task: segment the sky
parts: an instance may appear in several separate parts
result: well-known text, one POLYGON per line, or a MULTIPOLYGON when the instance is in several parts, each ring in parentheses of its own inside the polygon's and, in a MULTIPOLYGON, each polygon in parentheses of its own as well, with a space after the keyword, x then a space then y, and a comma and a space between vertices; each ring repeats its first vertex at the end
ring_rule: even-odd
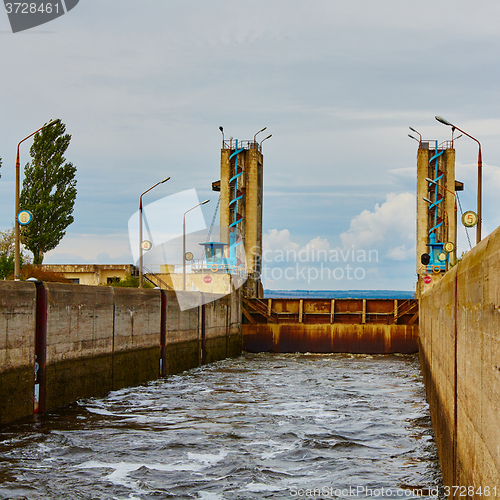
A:
MULTIPOLYGON (((219 178, 221 125, 227 137, 248 140, 265 125, 272 137, 264 143, 264 287, 271 289, 414 289, 416 268, 415 239, 416 142, 408 137, 410 125, 429 140, 450 140, 451 130, 434 119, 439 114, 481 141, 483 153, 483 237, 500 225, 498 194, 500 187, 500 3, 496 0, 463 1, 355 0, 269 0, 265 1, 81 0, 73 10, 51 22, 13 35, 6 12, 0 9, 0 56, 2 80, 0 87, 0 231, 13 227, 15 154, 17 143, 52 118, 61 118, 73 138, 65 156, 78 168, 75 219, 58 247, 46 254, 44 263, 133 263, 127 223, 137 210, 141 193, 167 176, 172 178, 144 196, 144 204, 194 188, 200 200, 212 200, 202 207, 206 224, 210 226, 219 194, 211 191, 211 183, 219 178)), ((464 210, 476 210, 477 144, 465 136, 456 142, 456 176, 466 184, 460 199, 464 210)), ((459 228, 458 254, 469 249, 464 227, 459 228)), ((29 162, 29 140, 21 145, 21 165, 29 162)))

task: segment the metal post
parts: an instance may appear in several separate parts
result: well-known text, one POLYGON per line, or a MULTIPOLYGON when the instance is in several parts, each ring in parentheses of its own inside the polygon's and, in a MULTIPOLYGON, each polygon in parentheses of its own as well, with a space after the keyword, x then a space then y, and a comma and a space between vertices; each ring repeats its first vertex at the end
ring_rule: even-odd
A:
POLYGON ((54 119, 45 124, 37 130, 19 142, 17 147, 16 166, 15 196, 15 250, 15 260, 14 277, 15 281, 20 281, 20 235, 19 224, 17 217, 20 207, 20 156, 19 152, 20 144, 40 131, 45 128, 60 122, 60 119, 54 119))

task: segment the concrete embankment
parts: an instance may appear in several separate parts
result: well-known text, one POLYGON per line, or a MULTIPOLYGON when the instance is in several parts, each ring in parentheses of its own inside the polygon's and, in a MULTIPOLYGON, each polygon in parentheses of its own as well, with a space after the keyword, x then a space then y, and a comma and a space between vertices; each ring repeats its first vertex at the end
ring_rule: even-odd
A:
POLYGON ((461 487, 449 490, 457 498, 480 498, 500 496, 500 252, 500 228, 467 253, 459 264, 446 273, 443 279, 422 295, 420 302, 420 356, 445 485, 461 487))
POLYGON ((48 283, 0 282, 0 424, 33 414, 37 399, 40 412, 50 410, 70 403, 80 398, 104 395, 109 391, 141 383, 241 353, 241 300, 238 292, 181 312, 174 293, 161 290, 145 290, 48 283))
POLYGON ((418 352, 418 302, 413 300, 365 299, 310 299, 283 298, 279 299, 243 299, 243 349, 252 352, 282 352, 347 353, 381 354, 418 352))

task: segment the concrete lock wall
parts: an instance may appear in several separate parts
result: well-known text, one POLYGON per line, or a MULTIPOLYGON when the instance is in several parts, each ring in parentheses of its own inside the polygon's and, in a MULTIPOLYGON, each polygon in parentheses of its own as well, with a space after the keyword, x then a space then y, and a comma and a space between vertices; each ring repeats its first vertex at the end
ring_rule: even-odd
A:
POLYGON ((141 383, 184 370, 241 353, 241 325, 239 309, 239 291, 204 305, 197 305, 213 298, 207 294, 195 297, 195 307, 181 312, 174 292, 159 290, 145 290, 48 283, 0 282, 0 424, 34 414, 34 392, 38 389, 39 411, 45 411, 66 405, 80 398, 105 395, 109 391, 141 383), (35 360, 37 369, 35 381, 35 360))
POLYGON ((462 262, 446 273, 443 279, 420 298, 420 356, 445 484, 462 486, 455 496, 465 492, 468 498, 485 498, 484 487, 489 487, 492 496, 500 496, 500 239, 500 227, 465 256, 462 262))

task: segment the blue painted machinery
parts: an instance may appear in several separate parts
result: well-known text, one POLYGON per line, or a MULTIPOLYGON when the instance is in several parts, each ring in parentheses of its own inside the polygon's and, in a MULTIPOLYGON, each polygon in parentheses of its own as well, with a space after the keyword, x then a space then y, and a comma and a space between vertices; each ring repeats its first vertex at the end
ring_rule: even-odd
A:
POLYGON ((447 269, 449 255, 443 251, 444 243, 443 238, 439 238, 439 233, 444 234, 444 238, 448 237, 442 229, 445 218, 438 216, 438 209, 444 212, 444 197, 440 194, 438 185, 444 174, 438 169, 438 159, 445 151, 438 151, 438 142, 436 139, 435 144, 435 154, 430 158, 429 163, 433 169, 432 179, 436 184, 433 183, 429 185, 433 192, 433 198, 432 202, 429 206, 430 216, 430 220, 432 220, 432 226, 429 232, 429 261, 427 265, 427 271, 436 273, 447 269), (431 165, 434 161, 434 166, 431 165))

